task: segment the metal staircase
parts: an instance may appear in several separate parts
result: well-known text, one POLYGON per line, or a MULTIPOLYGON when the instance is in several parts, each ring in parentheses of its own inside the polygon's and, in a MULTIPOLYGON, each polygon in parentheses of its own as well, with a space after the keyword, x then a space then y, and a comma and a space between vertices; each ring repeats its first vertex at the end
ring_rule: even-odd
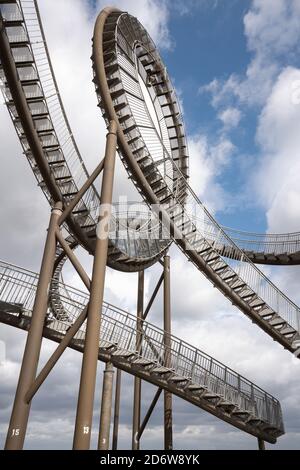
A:
MULTIPOLYGON (((192 346, 172 335, 168 347, 164 345, 164 331, 144 320, 141 330, 136 330, 136 317, 105 302, 103 303, 101 337, 99 344, 99 360, 110 361, 117 367, 171 392, 178 396, 244 431, 273 443, 284 433, 280 404, 275 398, 229 368, 192 346), (136 350, 136 335, 141 341, 139 351, 136 350)), ((25 330, 29 328, 38 275, 34 273, 4 262, 0 262, 0 321, 25 330)), ((59 282, 60 299, 67 315, 63 318, 55 317, 49 309, 43 334, 46 338, 59 342, 86 305, 89 298, 87 294, 59 282)), ((82 352, 84 346, 85 323, 72 340, 70 347, 82 352)))
MULTIPOLYGON (((172 226, 174 239, 185 254, 235 305, 282 345, 296 355, 300 356, 299 309, 276 286, 253 265, 247 256, 222 229, 204 207, 188 184, 187 151, 183 130, 179 120, 180 110, 171 92, 171 88, 162 68, 155 68, 154 50, 152 41, 137 20, 122 12, 113 12, 107 17, 103 33, 103 47, 104 67, 111 99, 124 136, 131 151, 130 157, 120 151, 125 166, 138 190, 148 203, 157 202, 164 215, 164 223, 172 226), (147 113, 141 113, 137 122, 130 111, 136 101, 142 102, 142 92, 135 69, 150 76, 152 87, 161 106, 165 109, 159 132, 149 120, 147 126, 147 113), (139 45, 134 49, 131 44, 143 33, 148 50, 139 45), (138 179, 132 169, 136 164, 143 174, 138 179), (150 190, 151 198, 145 190, 146 185, 150 190), (137 60, 132 56, 135 49, 137 60)), ((1 79, 4 84, 4 95, 26 156, 41 187, 51 204, 53 195, 58 193, 66 203, 75 194, 88 176, 67 121, 54 76, 36 3, 32 1, 1 2, 2 58, 1 79), (33 132, 27 130, 32 124, 33 132)), ((109 262, 112 266, 125 271, 143 269, 155 262, 169 245, 169 241, 159 239, 154 242, 147 239, 137 243, 129 232, 126 243, 116 236, 110 243, 109 262)), ((66 227, 92 253, 100 197, 92 186, 72 213, 73 222, 66 227)), ((96 75, 94 79, 104 117, 108 119, 106 106, 102 99, 96 75)))
MULTIPOLYGON (((36 2, 32 0, 20 1, 0 1, 0 16, 2 39, 7 47, 2 46, 3 62, 0 66, 0 83, 5 101, 24 151, 39 185, 51 205, 56 194, 66 205, 89 177, 69 124, 60 95, 51 62, 36 2), (43 158, 41 163, 38 154, 43 158)), ((170 239, 153 237, 153 232, 146 236, 146 230, 134 230, 129 227, 122 240, 115 238, 115 228, 118 222, 112 221, 107 265, 122 271, 135 271, 147 268, 157 261, 163 255, 170 245, 170 239)), ((94 248, 100 201, 96 188, 92 185, 72 212, 72 224, 64 226, 89 252, 93 252, 94 248)), ((142 213, 135 216, 150 218, 143 207, 142 213)))
MULTIPOLYGON (((263 234, 240 231, 225 227, 223 228, 226 233, 245 253, 250 260, 257 264, 282 265, 298 265, 300 262, 300 232, 275 234, 263 234)), ((230 249, 226 252, 228 257, 235 257, 235 251, 230 249)))
POLYGON ((138 20, 127 13, 112 9, 106 9, 95 28, 94 42, 97 39, 97 48, 102 47, 103 62, 96 51, 93 56, 94 78, 99 102, 104 118, 118 120, 119 124, 118 138, 121 158, 131 178, 145 200, 154 211, 159 208, 165 225, 171 227, 171 236, 190 261, 235 305, 274 339, 300 358, 300 312, 298 307, 286 296, 259 270, 213 218, 189 186, 183 163, 186 146, 182 125, 176 125, 179 113, 175 97, 171 94, 172 86, 164 71, 163 65, 150 37, 138 20), (160 101, 159 111, 165 124, 170 146, 163 140, 149 113, 147 125, 143 126, 132 104, 132 96, 141 100, 142 94, 139 78, 143 73, 151 77, 151 91, 153 95, 153 103, 160 101), (183 156, 181 161, 174 157, 180 147, 183 156), (164 156, 163 161, 156 156, 164 156), (139 45, 142 37, 143 47, 139 45))

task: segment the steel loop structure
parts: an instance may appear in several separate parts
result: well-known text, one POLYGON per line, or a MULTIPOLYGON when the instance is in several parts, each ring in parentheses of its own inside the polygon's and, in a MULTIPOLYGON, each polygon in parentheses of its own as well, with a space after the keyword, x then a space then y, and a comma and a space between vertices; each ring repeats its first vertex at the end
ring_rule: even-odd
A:
MULTIPOLYGON (((32 132, 26 133, 25 116, 21 117, 18 112, 9 87, 6 80, 4 71, 1 67, 2 89, 6 102, 25 154, 31 166, 38 183, 52 206, 55 199, 63 200, 67 204, 90 177, 84 164, 70 127, 54 75, 45 37, 40 21, 39 11, 33 1, 20 3, 12 2, 3 2, 1 9, 3 20, 6 25, 5 29, 19 78, 21 82, 27 105, 23 111, 26 115, 29 110, 37 139, 34 151, 29 142, 32 136, 32 132), (39 162, 38 154, 42 156, 39 162)), ((96 226, 100 202, 99 193, 92 184, 76 205, 69 218, 69 223, 65 225, 65 229, 72 232, 81 245, 85 247, 89 252, 93 252, 96 233, 96 226)), ((158 260, 167 248, 170 242, 158 239, 156 245, 152 242, 148 249, 149 256, 145 256, 144 245, 140 254, 138 242, 135 243, 135 251, 134 256, 126 256, 128 245, 124 244, 125 251, 121 252, 111 242, 111 254, 108 258, 108 264, 113 266, 117 263, 125 271, 132 271, 145 268, 158 260)))
MULTIPOLYGON (((177 161, 164 145, 161 149, 165 155, 163 165, 157 165, 152 153, 151 144, 143 138, 134 108, 130 106, 128 98, 132 93, 128 88, 127 82, 121 78, 123 67, 119 62, 136 63, 133 54, 138 56, 151 79, 151 87, 168 119, 174 99, 170 97, 170 86, 167 76, 163 81, 159 58, 155 62, 150 40, 140 23, 129 15, 113 9, 106 9, 99 16, 95 26, 93 57, 96 87, 103 112, 108 120, 114 119, 118 124, 118 139, 121 156, 130 175, 147 203, 160 208, 164 221, 172 230, 174 240, 196 267, 241 310, 279 342, 293 352, 299 349, 299 329, 300 313, 299 308, 278 289, 251 261, 246 254, 227 234, 206 209, 188 184, 187 175, 181 171, 177 161), (151 52, 146 53, 135 45, 145 40, 151 52), (121 19, 125 20, 126 27, 121 19)), ((183 134, 175 134, 176 152, 180 138, 184 139, 181 122, 175 129, 183 134)), ((173 132, 174 124, 170 124, 170 132, 173 132)), ((140 69, 136 68, 134 73, 138 74, 140 69)))
POLYGON ((109 7, 100 12, 95 25, 92 55, 93 79, 101 111, 108 128, 105 156, 91 175, 87 171, 69 124, 56 81, 36 0, 0 0, 0 79, 3 95, 25 155, 37 180, 51 207, 51 216, 40 273, 36 274, 0 261, 0 321, 29 331, 6 443, 8 449, 22 449, 32 399, 68 345, 83 353, 81 376, 73 445, 74 449, 88 449, 90 444, 97 359, 106 362, 98 448, 108 450, 113 366, 135 376, 132 448, 138 449, 141 436, 161 391, 164 390, 165 449, 172 448, 172 393, 259 438, 261 449, 264 441, 274 443, 284 431, 279 401, 249 381, 204 353, 171 335, 170 262, 167 252, 172 242, 176 243, 185 256, 242 312, 287 350, 300 357, 300 309, 264 275, 254 263, 277 264, 300 264, 300 234, 264 235, 243 233, 220 226, 204 206, 189 184, 189 159, 182 115, 175 91, 155 44, 139 21, 128 13, 109 7), (106 265, 123 272, 138 272, 139 279, 136 317, 104 302, 103 295, 106 265), (142 200, 129 208, 111 204, 116 150, 142 200), (144 271, 159 260, 165 268, 148 305, 144 308, 144 271), (164 330, 147 322, 146 317, 162 283, 164 287, 164 330), (143 424, 140 418, 141 378, 158 386, 158 391, 143 424), (64 284, 61 274, 66 259, 70 260, 89 293, 84 293, 64 284), (60 344, 42 371, 36 375, 43 336, 60 344), (73 252, 79 244, 95 258, 91 280, 73 252))

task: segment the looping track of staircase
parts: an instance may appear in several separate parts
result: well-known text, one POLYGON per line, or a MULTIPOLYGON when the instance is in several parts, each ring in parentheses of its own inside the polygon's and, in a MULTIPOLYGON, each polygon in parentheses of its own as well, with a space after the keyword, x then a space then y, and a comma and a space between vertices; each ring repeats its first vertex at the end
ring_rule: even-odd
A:
POLYGON ((153 138, 157 133, 153 124, 152 139, 140 129, 139 116, 131 103, 132 95, 138 95, 140 89, 138 79, 144 69, 146 76, 150 75, 153 92, 160 105, 170 139, 176 142, 175 150, 181 146, 181 150, 186 156, 184 135, 181 122, 176 124, 178 117, 178 108, 174 108, 175 98, 170 81, 164 70, 161 59, 148 34, 136 18, 112 8, 107 8, 99 16, 95 28, 92 60, 99 103, 106 121, 113 119, 119 123, 118 132, 118 139, 121 157, 130 176, 146 202, 152 207, 158 207, 164 224, 170 227, 174 240, 190 261, 235 305, 273 338, 294 354, 300 357, 300 309, 268 279, 226 233, 203 205, 188 183, 188 179, 174 156, 174 147, 168 149, 164 142, 153 138), (159 141, 164 159, 163 164, 155 159, 155 149, 159 141), (133 79, 128 83, 123 77, 125 71, 133 79), (172 114, 172 122, 167 121, 172 114), (142 37, 143 47, 140 47, 142 37))
MULTIPOLYGON (((191 262, 235 305, 274 339, 300 358, 299 308, 272 283, 250 260, 260 261, 256 251, 240 246, 239 237, 231 236, 230 230, 222 228, 206 209, 188 184, 188 155, 180 109, 170 81, 156 48, 148 34, 135 17, 115 9, 105 9, 97 20, 93 45, 93 57, 94 80, 100 107, 106 122, 114 118, 118 124, 118 147, 121 158, 133 183, 152 212, 154 204, 164 227, 171 227, 171 237, 191 262), (140 111, 144 98, 142 80, 161 114, 157 129, 146 110, 140 111)), ((0 78, 6 103, 24 151, 39 185, 51 204, 58 199, 68 203, 89 176, 78 150, 65 113, 53 71, 36 1, 32 0, 0 1, 1 55, 0 78)), ((162 350, 163 332, 148 323, 144 323, 142 356, 133 350, 134 340, 129 339, 134 333, 133 325, 126 327, 123 334, 119 326, 126 317, 131 325, 132 316, 106 304, 105 325, 98 355, 102 360, 111 360, 121 368, 170 390, 240 428, 271 442, 283 432, 279 403, 250 383, 250 389, 240 389, 240 380, 247 381, 220 364, 223 377, 197 363, 197 354, 203 354, 175 338, 171 351, 162 350), (170 354, 171 368, 164 367, 165 354, 170 354)), ((131 242, 135 238, 127 225, 128 238, 121 243, 116 230, 110 242, 108 264, 122 271, 138 271, 155 263, 168 249, 171 240, 146 238, 131 242)), ((63 263, 62 253, 57 251, 57 266, 52 283, 51 311, 45 331, 47 337, 58 340, 86 302, 83 294, 66 287, 58 279, 63 263)), ((92 185, 67 221, 64 230, 70 233, 70 244, 78 243, 93 254, 100 195, 92 185)), ((30 308, 25 307, 25 302, 1 297, 3 321, 25 329, 30 322, 30 308), (20 304, 19 317, 12 311, 20 304)), ((297 240, 293 249, 290 243, 287 264, 297 259, 297 240)), ((277 262, 284 264, 285 252, 279 252, 279 236, 275 239, 277 262)), ((82 350, 84 335, 84 329, 71 345, 76 349, 82 350)), ((264 252, 264 262, 272 261, 272 253, 264 252)), ((34 289, 26 294, 32 297, 34 289)), ((210 365, 216 363, 210 358, 210 365)))

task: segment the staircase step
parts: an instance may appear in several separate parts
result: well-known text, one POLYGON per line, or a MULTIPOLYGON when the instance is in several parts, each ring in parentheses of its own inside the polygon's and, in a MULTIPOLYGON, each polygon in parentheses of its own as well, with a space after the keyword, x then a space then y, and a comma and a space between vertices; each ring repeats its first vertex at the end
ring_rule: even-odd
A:
POLYGON ((134 359, 131 363, 132 364, 142 366, 148 366, 153 364, 155 363, 151 360, 149 360, 142 358, 138 358, 134 359))
POLYGON ((219 399, 221 400, 216 404, 217 407, 228 408, 235 408, 235 405, 234 404, 227 401, 223 399, 219 399))
POLYGON ((244 416, 250 415, 250 412, 245 410, 237 410, 239 409, 232 411, 232 413, 233 415, 244 416))
POLYGON ((246 423, 249 424, 247 423, 252 424, 258 424, 262 422, 261 419, 258 418, 253 416, 251 416, 247 419, 246 423))
POLYGON ((235 273, 230 274, 229 276, 222 278, 224 282, 230 281, 231 280, 236 277, 237 277, 237 274, 235 273))
POLYGON ((173 376, 168 379, 168 381, 175 382, 185 382, 189 380, 188 378, 182 376, 176 375, 173 376))
POLYGON ((280 334, 284 335, 285 336, 293 334, 295 334, 298 332, 292 327, 288 326, 280 330, 280 334))
MULTIPOLYGON (((241 295, 241 298, 246 301, 252 299, 250 298, 256 297, 256 293, 254 292, 248 292, 247 294, 241 295)), ((248 291, 248 288, 247 289, 248 291)))
POLYGON ((102 340, 100 340, 99 344, 99 348, 102 349, 112 349, 117 347, 116 344, 112 343, 108 341, 102 340))
POLYGON ((214 262, 214 261, 219 260, 219 255, 215 255, 210 258, 205 260, 208 265, 209 263, 209 265, 214 262))
POLYGON ((222 265, 224 266, 221 266, 215 269, 214 270, 215 273, 219 273, 223 271, 227 268, 227 265, 222 265))
POLYGON ((265 304, 266 303, 259 298, 258 298, 254 300, 249 303, 249 304, 252 308, 256 308, 263 307, 265 304))
POLYGON ((186 389, 191 391, 192 392, 196 392, 201 390, 201 391, 206 389, 206 387, 202 385, 194 384, 189 384, 186 388, 186 389))
POLYGON ((209 247, 207 247, 199 251, 197 250, 199 255, 201 256, 205 253, 210 252, 208 251, 212 251, 212 249, 209 245, 209 247))
POLYGON ((160 374, 166 374, 171 372, 170 369, 166 368, 162 366, 157 366, 151 369, 151 373, 160 374))
POLYGON ((270 309, 272 308, 267 307, 266 308, 258 312, 261 317, 263 318, 267 317, 271 315, 274 316, 275 314, 274 310, 270 309))
POLYGON ((120 357, 129 358, 135 356, 135 353, 131 352, 127 350, 121 349, 116 349, 112 354, 113 356, 120 357))
POLYGON ((282 325, 286 323, 286 321, 280 317, 276 317, 276 318, 269 321, 269 323, 270 325, 275 327, 276 326, 282 325))
POLYGON ((203 398, 208 399, 215 399, 219 397, 219 395, 213 392, 208 391, 206 392, 202 395, 203 398))

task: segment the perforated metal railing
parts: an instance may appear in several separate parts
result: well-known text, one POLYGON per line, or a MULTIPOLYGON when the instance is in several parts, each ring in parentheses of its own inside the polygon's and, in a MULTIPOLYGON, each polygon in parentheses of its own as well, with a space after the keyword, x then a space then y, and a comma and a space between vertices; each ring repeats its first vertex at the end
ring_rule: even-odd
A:
MULTIPOLYGON (((10 25, 12 21, 22 21, 20 26, 7 26, 6 31, 11 44, 14 57, 17 62, 28 61, 34 61, 31 65, 17 67, 20 80, 38 80, 35 85, 22 84, 27 99, 34 98, 38 101, 28 102, 42 145, 45 149, 45 157, 51 165, 51 170, 62 193, 66 190, 74 195, 89 176, 72 133, 60 95, 50 58, 36 0, 19 0, 14 3, 4 4, 0 6, 3 17, 10 25), (20 45, 20 41, 27 43, 29 47, 20 45), (43 118, 35 118, 39 114, 43 114, 43 118), (51 149, 54 144, 55 149, 51 149)), ((119 240, 115 237, 120 234, 113 228, 119 225, 118 219, 112 219, 111 226, 111 238, 116 246, 127 255, 135 259, 144 259, 156 257, 166 249, 169 243, 154 236, 147 240, 147 231, 137 230, 131 230, 128 224, 126 233, 122 233, 123 238, 119 240)), ((81 212, 75 217, 83 228, 91 231, 98 221, 100 200, 99 195, 95 187, 91 186, 74 210, 81 212)), ((5 97, 22 145, 36 177, 47 198, 51 200, 48 189, 43 180, 32 155, 20 121, 15 119, 17 116, 15 106, 11 100, 12 96, 9 89, 5 84, 5 76, 0 67, 0 79, 3 83, 2 91, 5 97)), ((68 230, 66 223, 63 227, 68 230)))
MULTIPOLYGON (((194 257, 189 255, 189 250, 197 251, 197 246, 205 243, 216 254, 222 253, 222 261, 247 286, 269 307, 279 314, 287 323, 298 332, 300 328, 300 315, 299 308, 270 281, 251 261, 244 252, 228 235, 207 210, 189 185, 187 180, 175 160, 174 155, 170 153, 153 122, 147 127, 140 121, 141 117, 136 111, 136 106, 130 103, 132 92, 140 100, 142 93, 139 86, 139 71, 133 67, 136 51, 130 47, 132 36, 148 45, 148 50, 151 50, 150 63, 154 62, 160 68, 161 60, 153 42, 140 23, 135 18, 123 12, 119 17, 115 14, 108 25, 111 35, 112 25, 115 21, 114 40, 107 46, 113 49, 106 73, 113 105, 118 108, 118 118, 128 144, 148 182, 152 187, 154 193, 164 191, 161 205, 175 222, 179 230, 174 240, 179 237, 186 241, 186 247, 183 251, 199 269, 194 257), (126 31, 121 31, 120 25, 122 21, 131 26, 131 34, 126 36, 126 31), (122 70, 126 72, 132 79, 130 85, 124 80, 122 70), (146 135, 150 128, 153 139, 146 135), (164 156, 163 161, 159 160, 158 155, 164 156), (225 256, 232 257, 228 262, 225 256)), ((177 101, 173 97, 174 93, 169 96, 172 86, 166 78, 163 85, 159 85, 155 88, 160 106, 168 106, 169 101, 177 101)), ((130 171, 131 159, 125 155, 121 155, 126 167, 130 171)), ((98 82, 98 94, 100 106, 104 110, 98 82)), ((213 276, 220 279, 225 288, 225 283, 220 274, 214 272, 213 276)), ((140 187, 140 181, 136 181, 136 185, 140 187)), ((149 114, 144 115, 151 121, 149 114)), ((158 121, 161 116, 157 114, 158 121)), ((179 142, 179 137, 174 138, 179 142)))
POLYGON ((130 202, 125 204, 113 204, 112 209, 112 217, 110 226, 109 237, 113 242, 115 246, 132 258, 138 257, 140 259, 148 259, 161 253, 161 256, 171 243, 169 232, 158 219, 155 213, 151 212, 146 204, 142 202, 130 202))
MULTIPOLYGON (((22 83, 26 99, 35 99, 28 103, 41 144, 44 150, 45 158, 48 162, 62 196, 67 200, 75 194, 89 176, 73 136, 60 95, 51 62, 36 0, 17 0, 0 6, 0 10, 6 26, 6 30, 19 76, 20 80, 33 80, 37 82, 33 84, 22 83), (13 21, 19 22, 20 26, 10 26, 13 21)), ((51 196, 32 155, 14 104, 2 70, 0 78, 3 84, 1 88, 10 112, 26 156, 31 166, 39 184, 47 198, 51 203, 51 196)), ((75 209, 81 211, 75 217, 82 226, 88 228, 97 221, 97 213, 99 206, 99 195, 92 185, 85 194, 75 209), (86 208, 87 216, 83 217, 82 213, 86 208)))
MULTIPOLYGON (((101 341, 116 345, 118 349, 133 353, 156 364, 160 367, 165 367, 178 375, 187 379, 191 384, 200 385, 209 391, 215 393, 227 402, 236 406, 241 410, 249 413, 257 419, 263 421, 275 429, 280 433, 284 431, 280 404, 275 398, 245 378, 198 349, 172 335, 168 349, 164 345, 164 330, 144 321, 141 330, 136 331, 136 317, 104 301, 102 313, 101 341), (137 334, 142 344, 139 353, 136 349, 137 334)), ((38 277, 35 273, 0 260, 0 301, 8 304, 22 306, 25 315, 30 316, 33 305, 38 277)), ((88 294, 60 283, 59 287, 60 297, 65 309, 68 313, 68 320, 63 321, 53 318, 49 310, 48 327, 58 332, 64 332, 77 317, 88 302, 88 294)), ((84 325, 75 336, 76 340, 84 340, 85 334, 85 325, 84 325)))
MULTIPOLYGON (((230 251, 231 260, 222 258, 233 270, 263 301, 283 318, 287 323, 298 331, 300 331, 300 311, 298 306, 293 302, 269 279, 258 268, 249 258, 245 253, 229 236, 208 211, 188 184, 184 176, 180 174, 180 170, 177 168, 178 179, 176 183, 179 192, 185 184, 185 190, 187 195, 185 207, 177 199, 175 190, 173 202, 166 206, 166 210, 174 214, 184 213, 177 224, 188 223, 197 230, 187 240, 192 250, 203 237, 213 249, 220 253, 224 247, 228 247, 230 251)), ((169 157, 168 166, 176 166, 175 162, 169 157)), ((226 256, 226 250, 223 250, 223 256, 226 256)))
POLYGON ((243 231, 225 227, 223 227, 224 230, 231 239, 242 249, 250 252, 277 255, 286 254, 288 255, 296 253, 300 251, 300 232, 275 234, 277 233, 267 233, 263 234, 243 231))
MULTIPOLYGON (((187 237, 182 232, 182 238, 186 239, 190 249, 194 249, 204 238, 210 247, 218 252, 227 247, 230 260, 222 259, 262 300, 292 326, 296 331, 300 331, 300 312, 298 306, 294 303, 271 282, 251 261, 244 252, 229 236, 208 211, 189 185, 185 178, 161 140, 159 145, 163 148, 165 157, 163 165, 155 165, 155 172, 157 178, 165 181, 171 198, 167 204, 161 204, 173 218, 180 216, 175 224, 180 227, 184 224, 189 230, 191 236, 187 237), (182 197, 184 193, 184 204, 182 204, 182 197)), ((148 159, 152 159, 154 165, 156 160, 152 158, 151 140, 143 143, 148 147, 148 159)), ((132 148, 138 150, 142 145, 141 137, 132 144, 132 148)), ((132 139, 134 134, 129 131, 126 135, 128 139, 132 139)), ((189 258, 189 247, 184 252, 189 258)), ((123 113, 121 109, 120 114, 122 119, 123 113)), ((226 252, 222 253, 226 258, 226 252)))

